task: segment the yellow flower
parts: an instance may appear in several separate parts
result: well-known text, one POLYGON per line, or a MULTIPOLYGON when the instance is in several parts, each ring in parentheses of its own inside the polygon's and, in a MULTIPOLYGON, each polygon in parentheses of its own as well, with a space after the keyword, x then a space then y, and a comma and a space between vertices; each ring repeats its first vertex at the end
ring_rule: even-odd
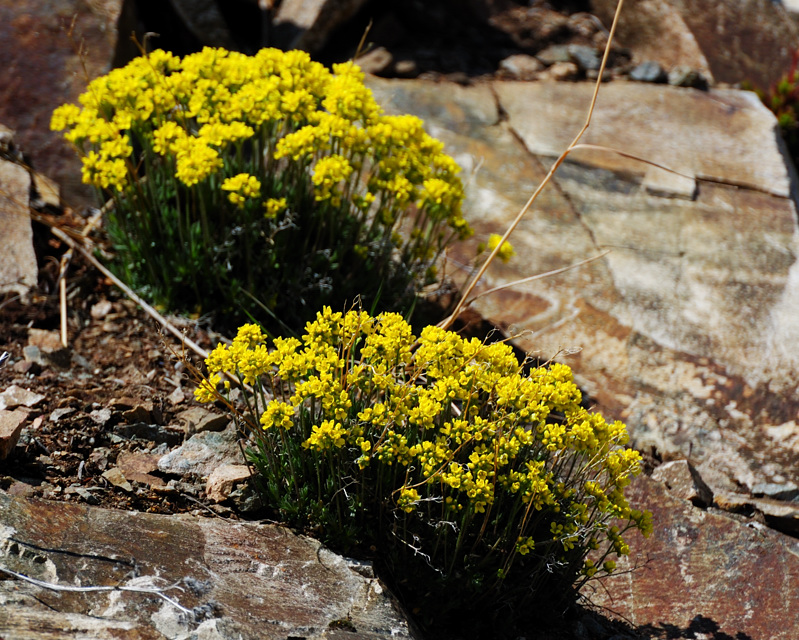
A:
POLYGON ((281 198, 269 198, 264 202, 265 216, 267 218, 275 218, 287 208, 287 201, 285 197, 281 198))
POLYGON ((254 176, 245 173, 241 173, 226 179, 222 184, 221 188, 225 191, 229 191, 228 200, 239 208, 244 208, 247 200, 260 197, 261 182, 254 176))

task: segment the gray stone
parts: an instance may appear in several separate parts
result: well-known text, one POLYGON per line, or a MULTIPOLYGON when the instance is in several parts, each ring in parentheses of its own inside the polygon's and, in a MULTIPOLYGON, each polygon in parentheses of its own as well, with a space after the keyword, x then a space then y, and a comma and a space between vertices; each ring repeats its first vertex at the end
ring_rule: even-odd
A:
POLYGON ((799 486, 792 482, 780 483, 758 483, 752 486, 752 495, 765 497, 777 500, 793 500, 799 497, 799 486))
POLYGON ((33 235, 28 208, 30 195, 31 179, 27 170, 21 166, 0 158, 0 227, 3 231, 0 241, 0 293, 15 292, 22 297, 26 297, 31 288, 37 284, 38 270, 33 244, 33 235))
POLYGON ((653 480, 664 483, 671 492, 678 497, 687 500, 700 507, 709 507, 713 502, 713 492, 702 479, 696 469, 686 460, 676 460, 662 464, 655 469, 652 475, 653 480))
POLYGON ((571 62, 571 57, 568 45, 552 45, 538 52, 535 56, 540 62, 546 66, 550 66, 559 62, 571 62))
POLYGON ((71 636, 99 640, 187 640, 191 638, 210 640, 283 640, 287 638, 375 640, 385 639, 408 640, 415 637, 392 595, 377 579, 365 577, 354 565, 315 542, 279 527, 177 515, 168 516, 107 510, 84 505, 23 500, 0 492, 0 566, 33 578, 64 586, 123 586, 127 588, 162 588, 172 604, 152 594, 124 591, 54 592, 21 580, 0 579, 0 635, 6 640, 49 640, 71 636), (336 621, 349 620, 353 633, 336 630, 336 621))
POLYGON ((631 80, 642 82, 661 83, 667 81, 668 75, 657 61, 652 60, 648 60, 639 64, 630 72, 629 76, 631 80))
POLYGON ((333 31, 355 15, 364 5, 367 0, 282 0, 273 21, 275 46, 285 49, 302 49, 313 53, 318 51, 325 45, 333 31))
POLYGON ((238 433, 232 426, 221 432, 215 432, 209 431, 195 434, 180 447, 163 456, 158 463, 158 468, 160 472, 176 475, 186 475, 207 478, 215 468, 222 464, 240 464, 244 462, 238 442, 238 433))
MULTIPOLYGON (((762 105, 754 93, 729 90, 715 90, 708 93, 686 91, 668 86, 631 83, 611 83, 600 92, 592 123, 582 141, 618 149, 676 169, 689 168, 697 178, 753 188, 784 197, 791 194, 791 172, 787 167, 778 138, 773 114, 762 105)), ((593 86, 584 82, 575 86, 549 83, 519 83, 505 82, 494 85, 499 99, 508 113, 513 127, 533 154, 556 157, 565 150, 584 122, 593 86)), ((607 152, 580 150, 572 154, 573 158, 596 167, 642 175, 649 165, 607 152)))
POLYGON ((669 71, 668 76, 668 82, 671 86, 706 89, 708 85, 707 79, 698 71, 686 65, 678 65, 669 71))
POLYGON ((170 446, 177 446, 183 439, 183 431, 176 428, 171 428, 158 425, 143 423, 119 424, 114 426, 113 433, 118 436, 125 439, 133 439, 146 440, 158 443, 164 443, 170 446))
POLYGON ((648 539, 636 534, 625 537, 630 547, 630 555, 619 559, 616 574, 602 580, 601 585, 583 592, 596 606, 607 607, 653 637, 669 637, 768 638, 772 640, 792 640, 799 637, 799 618, 785 613, 799 610, 799 592, 792 587, 799 578, 799 541, 759 526, 747 526, 726 515, 697 509, 669 493, 665 486, 645 477, 638 477, 625 492, 636 507, 649 509, 653 513, 654 531, 648 539), (712 636, 698 635, 703 630, 715 630, 712 636))
POLYGON ((575 62, 581 70, 586 71, 599 69, 601 65, 601 52, 594 48, 589 46, 572 44, 568 46, 568 51, 571 61, 575 62))

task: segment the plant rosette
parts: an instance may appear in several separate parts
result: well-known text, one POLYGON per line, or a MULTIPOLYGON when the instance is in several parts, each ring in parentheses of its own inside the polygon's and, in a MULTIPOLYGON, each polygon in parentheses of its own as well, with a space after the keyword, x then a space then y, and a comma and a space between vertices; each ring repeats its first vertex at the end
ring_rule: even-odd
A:
POLYGON ((652 515, 630 508, 623 489, 641 469, 641 454, 628 448, 626 427, 585 409, 569 368, 559 362, 525 371, 508 344, 470 340, 430 325, 417 338, 399 314, 334 313, 327 307, 307 327, 303 338, 276 338, 270 346, 257 325, 243 325, 230 346, 218 345, 206 360, 209 376, 196 388, 196 398, 203 403, 226 397, 234 386, 240 389, 247 409, 237 414, 257 444, 251 452, 267 502, 283 522, 320 538, 338 552, 348 553, 377 548, 377 561, 419 615, 445 620, 448 606, 454 619, 480 612, 495 622, 510 612, 542 615, 554 600, 573 600, 584 582, 614 571, 616 557, 630 552, 624 537, 632 528, 649 535, 652 515))
POLYGON ((420 289, 436 282, 436 263, 447 245, 472 233, 460 210, 464 195, 458 166, 415 116, 385 116, 368 89, 359 68, 348 61, 328 69, 300 51, 262 50, 253 56, 208 47, 181 59, 159 49, 91 82, 77 105, 67 104, 55 110, 51 123, 80 152, 83 181, 95 187, 101 200, 111 199, 107 220, 122 277, 166 307, 199 312, 213 311, 243 319, 255 316, 283 333, 300 331, 322 305, 362 297, 364 304, 396 309, 410 305, 420 289))

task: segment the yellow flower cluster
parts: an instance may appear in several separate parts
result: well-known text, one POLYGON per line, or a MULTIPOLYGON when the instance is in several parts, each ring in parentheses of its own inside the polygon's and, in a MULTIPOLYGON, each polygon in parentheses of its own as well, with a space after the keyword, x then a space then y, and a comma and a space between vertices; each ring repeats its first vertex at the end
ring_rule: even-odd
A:
MULTIPOLYGON (((460 238, 471 233, 461 214, 463 191, 456 163, 442 151, 443 145, 426 134, 419 119, 411 116, 385 116, 363 83, 364 75, 352 62, 333 65, 333 73, 303 52, 265 49, 252 56, 217 48, 208 48, 180 59, 159 49, 91 82, 79 99, 83 108, 67 103, 54 111, 50 128, 66 131, 65 138, 83 151, 83 181, 102 188, 121 191, 139 177, 129 136, 134 135, 149 150, 169 161, 178 180, 186 186, 196 185, 223 169, 226 155, 239 152, 243 140, 263 141, 250 152, 274 154, 274 158, 313 163, 310 168, 315 198, 340 207, 343 195, 351 195, 354 206, 366 211, 377 201, 386 217, 396 217, 409 202, 415 202, 434 222, 446 221, 460 238), (360 184, 350 184, 359 175, 360 184)), ((241 178, 242 173, 226 178, 222 188, 236 207, 242 207, 245 200, 259 197, 259 188, 251 187, 249 195, 232 188, 230 181, 241 178)), ((279 209, 274 204, 266 209, 268 217, 276 216, 279 209)))
MULTIPOLYGON (((409 517, 424 509, 423 522, 435 515, 443 520, 507 510, 518 515, 518 530, 509 549, 523 557, 556 543, 556 558, 581 546, 595 547, 602 531, 614 553, 623 554, 629 550, 618 530, 605 525, 611 519, 624 519, 646 534, 652 528, 647 514, 631 509, 622 492, 632 476, 641 471, 639 452, 622 447, 628 441, 625 426, 584 409, 569 366, 556 363, 525 373, 508 344, 486 344, 433 326, 425 327, 417 339, 410 327, 398 314, 383 314, 374 318, 363 312, 339 313, 326 308, 307 327, 303 339, 276 339, 272 350, 267 350, 267 340, 255 325, 243 325, 231 346, 219 345, 206 360, 212 385, 224 373, 278 394, 263 411, 259 421, 268 435, 278 426, 301 441, 304 450, 336 459, 342 478, 391 469, 399 484, 392 488, 396 508, 409 517), (528 523, 548 521, 547 536, 528 523)), ((208 382, 197 388, 197 400, 208 401, 208 382)))

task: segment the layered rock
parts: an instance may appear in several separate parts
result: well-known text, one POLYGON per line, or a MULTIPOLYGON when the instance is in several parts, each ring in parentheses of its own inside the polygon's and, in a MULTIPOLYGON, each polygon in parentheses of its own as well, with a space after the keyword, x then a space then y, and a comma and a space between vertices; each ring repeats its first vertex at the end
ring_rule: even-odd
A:
POLYGON ((223 520, 112 511, 85 506, 15 498, 0 491, 0 567, 65 589, 58 591, 30 583, 0 570, 0 636, 6 640, 42 640, 58 637, 90 637, 95 639, 180 640, 203 638, 210 640, 283 640, 287 638, 371 640, 414 637, 392 597, 374 577, 369 566, 347 560, 327 550, 317 542, 272 525, 239 524, 223 520), (103 590, 69 590, 75 587, 99 587, 103 590))

